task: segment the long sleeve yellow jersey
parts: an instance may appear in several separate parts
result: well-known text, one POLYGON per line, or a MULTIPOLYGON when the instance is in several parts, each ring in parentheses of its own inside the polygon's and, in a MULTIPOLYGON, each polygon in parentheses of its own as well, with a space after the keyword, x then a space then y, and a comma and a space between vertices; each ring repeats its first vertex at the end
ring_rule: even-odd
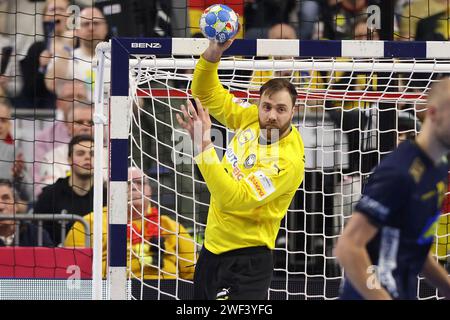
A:
POLYGON ((194 157, 211 195, 211 200, 208 214, 204 246, 210 251, 217 254, 240 248, 256 246, 266 246, 273 249, 282 218, 284 217, 296 191, 304 177, 304 146, 300 133, 293 125, 290 133, 279 141, 268 145, 259 144, 260 131, 257 106, 235 98, 232 94, 222 87, 217 73, 218 63, 211 63, 201 57, 195 69, 191 88, 193 96, 199 98, 203 106, 208 109, 211 115, 228 128, 236 132, 228 146, 221 162, 214 148, 210 148, 194 157))

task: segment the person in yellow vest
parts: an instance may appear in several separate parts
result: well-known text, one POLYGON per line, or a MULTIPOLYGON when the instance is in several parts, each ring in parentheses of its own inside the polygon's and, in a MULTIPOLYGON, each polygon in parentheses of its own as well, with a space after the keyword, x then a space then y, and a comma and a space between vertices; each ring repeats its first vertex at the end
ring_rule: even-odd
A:
MULTIPOLYGON (((131 277, 141 278, 143 273, 143 279, 171 279, 178 278, 193 279, 196 256, 195 242, 183 226, 165 215, 159 215, 157 208, 151 206, 150 200, 152 193, 151 187, 145 175, 137 167, 130 167, 128 171, 129 191, 129 199, 128 212, 129 222, 127 227, 128 247, 128 254, 131 254, 131 263, 128 255, 127 259, 128 267, 131 273, 131 277), (145 211, 145 217, 141 213, 145 211)), ((77 222, 69 232, 64 243, 65 247, 84 247, 85 239, 85 230, 81 223, 77 222)), ((104 208, 103 223, 103 276, 106 276, 107 241, 108 219, 106 207, 104 208)), ((93 212, 83 217, 90 226, 92 240, 93 238, 93 212)))
POLYGON ((206 300, 213 299, 236 299, 261 300, 266 299, 273 272, 273 258, 272 253, 281 222, 298 188, 303 181, 305 162, 303 141, 299 132, 292 124, 297 95, 295 87, 288 80, 281 78, 271 79, 261 87, 259 105, 252 104, 238 99, 221 85, 218 75, 218 66, 223 53, 231 44, 234 38, 222 44, 211 40, 208 48, 204 51, 195 68, 191 89, 196 102, 197 111, 188 99, 188 108, 181 106, 182 116, 176 114, 179 125, 189 133, 196 149, 194 158, 211 195, 206 227, 204 244, 196 266, 194 280, 194 299, 206 300), (211 121, 208 111, 219 122, 236 133, 227 146, 225 154, 220 160, 211 141, 211 121))

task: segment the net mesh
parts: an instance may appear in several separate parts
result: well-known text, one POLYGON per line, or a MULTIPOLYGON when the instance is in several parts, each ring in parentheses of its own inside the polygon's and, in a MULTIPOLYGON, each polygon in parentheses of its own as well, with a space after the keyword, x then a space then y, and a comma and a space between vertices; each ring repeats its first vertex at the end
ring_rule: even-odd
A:
MULTIPOLYGON (((219 69, 220 82, 244 103, 257 103, 259 87, 272 77, 282 77, 290 80, 296 87, 299 94, 293 122, 302 135, 305 146, 306 164, 305 179, 299 188, 283 221, 276 241, 274 276, 268 299, 337 299, 342 272, 333 253, 333 248, 361 193, 362 186, 369 176, 373 167, 402 140, 412 138, 418 133, 425 109, 427 93, 432 83, 441 76, 450 72, 448 60, 330 58, 326 59, 264 59, 232 57, 222 59, 219 69)), ((163 247, 163 241, 151 244, 158 247, 158 264, 141 262, 140 273, 130 272, 133 287, 132 298, 188 298, 192 296, 192 276, 181 273, 187 262, 193 264, 203 241, 210 196, 206 186, 193 161, 191 140, 176 122, 175 115, 190 96, 190 86, 197 57, 191 56, 157 58, 153 56, 132 56, 130 62, 131 123, 130 130, 130 164, 141 169, 153 188, 152 206, 159 211, 159 224, 165 216, 173 220, 178 227, 171 229, 160 228, 158 232, 190 244, 191 252, 185 253, 179 240, 172 250, 163 247), (175 269, 169 272, 161 263, 167 259, 167 254, 175 259, 175 269), (157 279, 150 280, 146 273, 151 272, 157 279), (180 232, 180 224, 186 233, 180 232)), ((432 248, 443 265, 448 260, 449 238, 448 218, 450 210, 445 207, 438 230, 439 245, 432 248)), ((213 119, 212 134, 214 143, 220 159, 234 133, 213 119)), ((436 298, 438 293, 419 279, 418 298, 423 299, 436 298)), ((138 242, 143 244, 149 242, 141 231, 138 242)), ((139 257, 142 252, 132 251, 133 256, 139 257)))

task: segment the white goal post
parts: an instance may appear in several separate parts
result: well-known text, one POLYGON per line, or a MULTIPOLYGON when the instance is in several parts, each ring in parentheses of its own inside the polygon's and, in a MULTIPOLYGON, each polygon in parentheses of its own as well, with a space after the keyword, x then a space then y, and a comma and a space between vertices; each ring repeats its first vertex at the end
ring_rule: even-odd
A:
MULTIPOLYGON (((440 77, 450 75, 450 42, 334 41, 262 40, 236 40, 226 52, 219 66, 220 81, 244 104, 257 101, 259 86, 272 77, 286 77, 297 87, 298 95, 294 124, 298 127, 305 143, 306 175, 282 223, 275 250, 274 280, 269 291, 269 299, 335 299, 342 273, 333 254, 333 246, 361 193, 361 189, 372 169, 402 139, 415 136, 420 129, 420 123, 430 85, 440 77)), ((199 56, 209 44, 207 39, 161 38, 113 38, 110 42, 100 44, 97 49, 98 70, 96 84, 95 139, 96 173, 94 192, 94 282, 101 283, 101 236, 102 232, 101 177, 103 138, 103 124, 107 116, 109 149, 108 214, 108 255, 107 271, 109 298, 114 299, 190 299, 192 279, 181 275, 180 265, 195 265, 195 256, 202 242, 209 199, 207 189, 193 162, 190 140, 174 120, 182 102, 191 97, 190 88, 192 73, 199 56), (149 181, 154 195, 142 195, 142 204, 147 197, 158 211, 159 242, 150 244, 143 231, 140 237, 142 246, 148 244, 157 249, 154 261, 146 264, 140 251, 135 251, 127 236, 129 187, 126 169, 130 166, 137 167, 143 171, 142 181, 149 181), (108 115, 103 116, 104 68, 110 65, 111 77, 108 115), (160 226, 164 219, 172 221, 175 229, 160 226), (194 251, 188 256, 183 248, 190 243, 194 251), (140 261, 140 269, 133 269, 134 258, 140 261), (175 269, 170 269, 167 262, 172 263, 175 269), (175 240, 164 240, 167 235, 175 240)), ((213 124, 214 142, 220 157, 233 133, 218 123, 213 124)), ((444 264, 449 254, 449 231, 435 235, 439 244, 432 249, 444 264)), ((418 279, 418 299, 438 298, 437 292, 424 285, 422 279, 418 279)), ((444 212, 442 224, 447 224, 449 212, 444 212)), ((142 214, 142 223, 149 222, 148 217, 142 214)), ((94 287, 94 298, 101 295, 94 287)))

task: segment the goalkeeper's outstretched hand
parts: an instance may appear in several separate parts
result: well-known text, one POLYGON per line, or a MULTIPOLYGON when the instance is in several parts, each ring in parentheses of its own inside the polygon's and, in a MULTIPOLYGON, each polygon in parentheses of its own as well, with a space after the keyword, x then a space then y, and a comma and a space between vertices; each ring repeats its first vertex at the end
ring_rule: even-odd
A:
POLYGON ((208 110, 204 109, 199 99, 195 97, 197 111, 189 100, 187 102, 187 108, 183 105, 181 105, 181 110, 183 117, 176 113, 177 120, 181 127, 187 131, 191 137, 193 141, 198 153, 200 153, 212 146, 211 137, 211 121, 208 110))
POLYGON ((239 23, 238 27, 238 30, 234 36, 225 42, 223 43, 218 43, 220 42, 214 40, 210 40, 208 48, 207 48, 203 54, 203 58, 210 62, 219 62, 223 54, 232 44, 237 35, 238 34, 241 27, 239 23))

